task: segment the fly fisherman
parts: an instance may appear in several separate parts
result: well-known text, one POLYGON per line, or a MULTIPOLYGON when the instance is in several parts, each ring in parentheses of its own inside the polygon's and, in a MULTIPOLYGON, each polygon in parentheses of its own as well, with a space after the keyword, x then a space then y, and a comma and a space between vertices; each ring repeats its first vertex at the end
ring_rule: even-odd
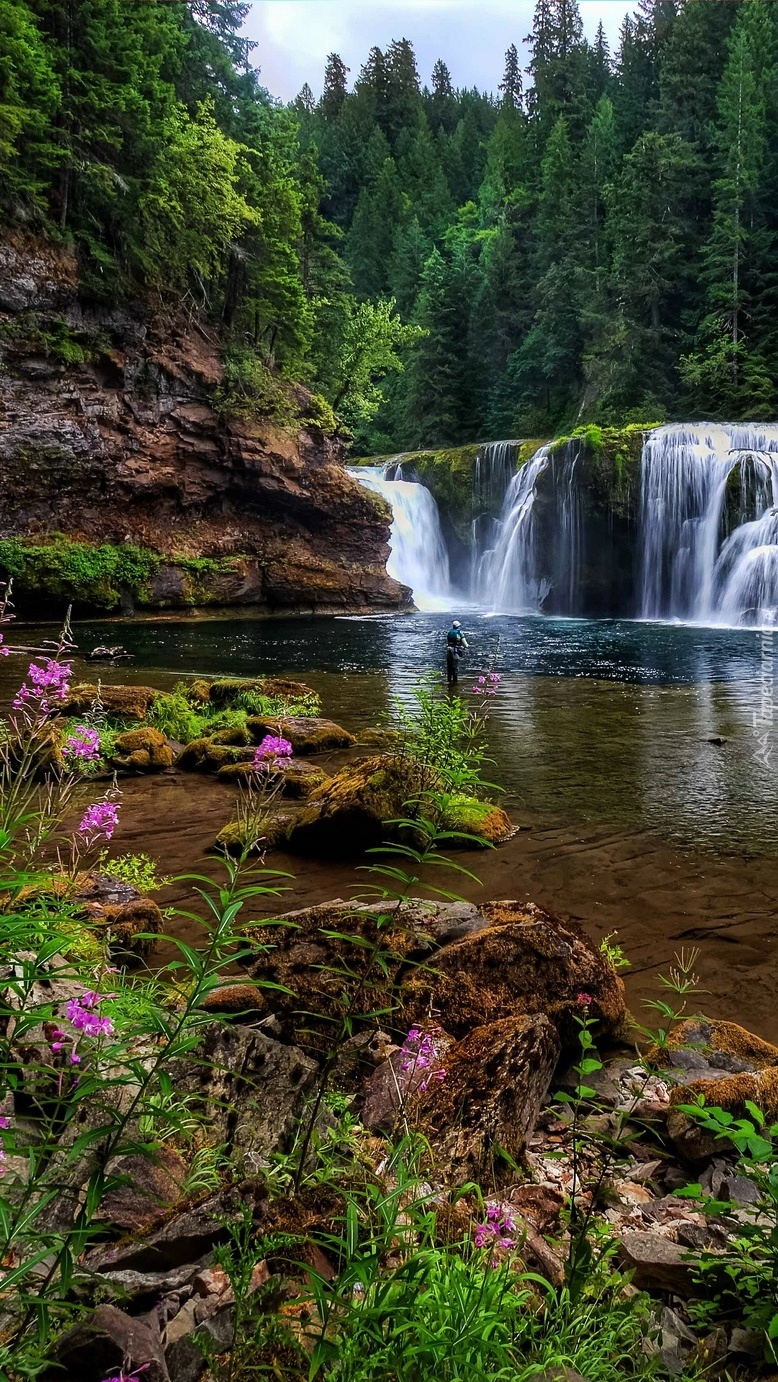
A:
POLYGON ((449 684, 456 684, 458 680, 458 666, 459 660, 463 653, 469 646, 462 631, 460 621, 454 620, 450 629, 447 634, 447 680, 449 684))

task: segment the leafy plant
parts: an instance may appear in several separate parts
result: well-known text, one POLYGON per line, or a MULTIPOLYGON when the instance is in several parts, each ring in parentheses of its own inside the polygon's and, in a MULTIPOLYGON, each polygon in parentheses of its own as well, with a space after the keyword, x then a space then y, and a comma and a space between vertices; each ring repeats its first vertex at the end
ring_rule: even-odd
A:
POLYGON ((694 1102, 678 1105, 679 1110, 727 1146, 734 1146, 738 1156, 737 1172, 751 1181, 758 1193, 755 1202, 745 1205, 707 1195, 698 1182, 675 1191, 678 1196, 695 1200, 705 1212, 716 1217, 723 1216, 729 1232, 726 1248, 716 1252, 702 1252, 699 1265, 701 1277, 724 1313, 734 1302, 741 1312, 746 1325, 764 1334, 766 1359, 774 1364, 778 1361, 778 1123, 768 1120, 758 1106, 749 1100, 745 1101, 746 1116, 738 1117, 732 1112, 707 1103, 701 1093, 694 1102))
POLYGON ((149 893, 166 886, 170 880, 158 873, 159 862, 145 853, 121 855, 113 858, 108 857, 107 851, 103 851, 98 860, 98 865, 102 871, 144 893, 149 893))

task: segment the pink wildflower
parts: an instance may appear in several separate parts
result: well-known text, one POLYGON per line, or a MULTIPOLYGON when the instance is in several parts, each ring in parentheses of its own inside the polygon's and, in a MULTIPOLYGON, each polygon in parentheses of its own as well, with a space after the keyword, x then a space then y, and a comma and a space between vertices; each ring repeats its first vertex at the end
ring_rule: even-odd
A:
POLYGON ((515 1230, 515 1222, 510 1207, 503 1204, 495 1203, 487 1207, 486 1221, 477 1226, 475 1236, 475 1246, 479 1249, 489 1245, 495 1248, 510 1249, 516 1246, 515 1239, 510 1236, 515 1230))
POLYGON ((0 1116, 0 1130, 8 1130, 11 1125, 11 1121, 8 1116, 2 1115, 4 1116, 0 1116))
POLYGON ((580 992, 576 997, 576 1004, 582 1007, 588 1007, 592 1005, 593 1001, 592 996, 584 992, 580 992))
POLYGON ((9 656, 9 649, 3 645, 3 636, 0 632, 0 656, 9 656))
POLYGON ((100 743, 98 731, 84 726, 76 726, 73 734, 68 737, 62 749, 63 756, 72 757, 86 763, 99 761, 100 755, 100 743))
POLYGON ((48 659, 43 667, 31 662, 28 669, 28 678, 30 685, 26 682, 22 684, 13 703, 15 709, 26 709, 31 701, 37 700, 39 712, 46 715, 56 708, 52 701, 64 702, 67 697, 72 669, 71 664, 48 659))
POLYGON ((68 1002, 67 1009, 67 1016, 74 1029, 89 1036, 96 1037, 113 1034, 114 1028, 110 1018, 98 1016, 92 1009, 83 1007, 80 999, 73 999, 68 1002))
POLYGON ((118 805, 105 799, 89 806, 83 816, 78 828, 78 833, 84 837, 90 845, 100 838, 110 840, 118 823, 118 805))
POLYGON ((282 768, 287 760, 292 756, 293 750, 292 744, 283 737, 267 735, 263 739, 255 752, 252 768, 258 771, 282 768))
POLYGON ((127 1373, 122 1369, 119 1374, 103 1379, 103 1382, 135 1382, 139 1378, 139 1374, 147 1370, 150 1365, 149 1363, 145 1363, 134 1369, 131 1373, 127 1373))

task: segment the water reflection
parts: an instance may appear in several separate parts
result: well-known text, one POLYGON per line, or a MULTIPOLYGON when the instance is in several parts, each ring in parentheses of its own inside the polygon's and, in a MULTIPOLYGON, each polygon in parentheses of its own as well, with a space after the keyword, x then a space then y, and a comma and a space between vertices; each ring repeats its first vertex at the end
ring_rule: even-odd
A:
MULTIPOLYGON (((599 823, 623 830, 649 830, 675 842, 725 853, 777 855, 778 786, 777 775, 756 758, 752 716, 759 707, 759 641, 752 631, 627 622, 487 616, 467 609, 461 613, 471 646, 460 694, 469 694, 470 674, 494 661, 504 675, 489 727, 495 779, 505 787, 507 808, 574 823, 599 823)), ((446 615, 421 615, 401 618, 156 621, 152 623, 94 623, 77 627, 81 648, 102 641, 122 641, 136 656, 131 666, 111 670, 110 679, 152 680, 159 685, 191 673, 254 675, 271 671, 302 675, 320 691, 326 711, 353 729, 376 723, 388 714, 394 697, 407 697, 421 673, 442 666, 446 615)), ((33 642, 35 630, 24 630, 24 642, 33 642)), ((11 672, 7 662, 0 672, 4 683, 11 672)))

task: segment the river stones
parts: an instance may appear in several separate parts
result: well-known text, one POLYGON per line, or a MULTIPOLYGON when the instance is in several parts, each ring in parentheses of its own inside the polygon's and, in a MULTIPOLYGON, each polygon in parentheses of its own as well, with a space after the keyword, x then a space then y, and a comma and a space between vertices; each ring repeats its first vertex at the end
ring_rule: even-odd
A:
POLYGON ((387 823, 409 815, 409 800, 436 785, 414 760, 398 755, 378 755, 362 759, 345 767, 329 782, 312 794, 290 832, 289 845, 294 852, 322 857, 353 857, 378 844, 392 833, 387 823))
POLYGON ((112 762, 118 767, 141 773, 161 771, 172 766, 174 761, 174 752, 162 732, 151 727, 144 727, 119 734, 115 741, 116 753, 112 762))
POLYGON ((568 1043, 577 1032, 574 1015, 581 1012, 584 997, 588 1012, 607 1030, 614 1030, 623 1019, 626 1011, 623 983, 605 958, 573 923, 563 921, 533 904, 506 901, 483 904, 480 910, 490 924, 485 931, 445 946, 428 969, 416 969, 405 979, 401 993, 409 1019, 420 1022, 432 1007, 443 1027, 460 1038, 474 1028, 520 1013, 546 1013, 568 1043))
POLYGON ((670 1094, 670 1111, 667 1124, 668 1132, 681 1156, 693 1163, 723 1150, 730 1144, 698 1126, 697 1122, 679 1110, 679 1105, 693 1103, 701 1094, 708 1105, 718 1106, 737 1117, 748 1116, 746 1102, 753 1102, 770 1121, 778 1117, 778 1048, 734 1023, 699 1017, 679 1023, 671 1035, 667 1048, 650 1052, 648 1057, 662 1064, 668 1083, 675 1085, 670 1094))
POLYGON ((277 716, 257 715, 248 717, 247 727, 258 744, 266 735, 279 736, 289 741, 295 754, 306 755, 351 747, 354 743, 354 736, 333 721, 319 717, 299 716, 277 716))

